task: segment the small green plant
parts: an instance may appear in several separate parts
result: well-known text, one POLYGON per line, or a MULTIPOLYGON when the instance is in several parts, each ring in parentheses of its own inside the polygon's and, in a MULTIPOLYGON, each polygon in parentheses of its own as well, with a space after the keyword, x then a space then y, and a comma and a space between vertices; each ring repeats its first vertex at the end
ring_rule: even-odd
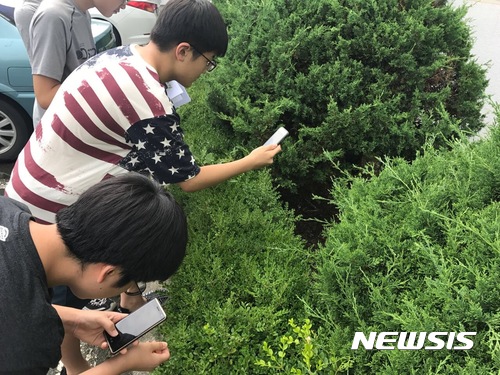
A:
POLYGON ((330 373, 334 372, 336 374, 349 369, 352 365, 352 359, 348 357, 346 358, 337 358, 334 356, 328 356, 315 341, 315 333, 312 329, 312 324, 310 319, 305 319, 302 326, 296 324, 293 318, 288 321, 293 333, 284 335, 279 339, 278 350, 273 350, 266 340, 262 345, 262 350, 267 358, 257 360, 255 364, 262 367, 272 369, 274 373, 287 373, 296 375, 311 374, 317 374, 330 373))

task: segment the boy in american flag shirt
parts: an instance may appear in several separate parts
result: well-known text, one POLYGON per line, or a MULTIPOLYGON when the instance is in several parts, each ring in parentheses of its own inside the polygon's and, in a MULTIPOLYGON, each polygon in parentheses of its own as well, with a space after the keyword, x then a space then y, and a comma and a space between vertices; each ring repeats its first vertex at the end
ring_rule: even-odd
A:
POLYGON ((271 164, 275 155, 281 150, 279 145, 260 146, 241 159, 217 165, 198 166, 188 146, 184 141, 179 115, 165 91, 165 82, 175 80, 185 87, 189 87, 200 75, 216 67, 215 56, 223 56, 227 48, 228 38, 225 23, 218 11, 209 0, 171 0, 165 5, 151 33, 151 42, 145 46, 133 45, 111 49, 86 61, 65 80, 38 126, 18 158, 5 191, 6 195, 26 204, 39 221, 53 223, 56 211, 74 202, 82 192, 101 180, 132 171, 145 172, 161 183, 177 183, 184 191, 196 191, 215 185, 239 174, 271 164))

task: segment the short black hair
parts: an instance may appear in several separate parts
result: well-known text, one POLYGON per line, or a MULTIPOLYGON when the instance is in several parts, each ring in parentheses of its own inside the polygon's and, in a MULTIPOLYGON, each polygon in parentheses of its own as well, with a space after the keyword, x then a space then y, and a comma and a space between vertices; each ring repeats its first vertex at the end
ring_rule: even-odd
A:
POLYGON ((184 42, 188 43, 201 53, 214 51, 217 56, 221 57, 225 55, 228 44, 228 39, 227 28, 223 19, 217 8, 208 0, 169 0, 164 6, 159 15, 150 35, 150 39, 163 52, 167 51, 178 44, 184 42))
POLYGON ((187 243, 187 222, 184 212, 172 195, 156 182, 138 173, 132 172, 116 177, 112 177, 95 185, 82 194, 75 203, 60 210, 56 215, 57 228, 70 254, 84 266, 90 263, 103 263, 118 266, 122 271, 121 277, 116 286, 121 287, 132 281, 162 281, 168 279, 179 267, 185 255, 187 243))

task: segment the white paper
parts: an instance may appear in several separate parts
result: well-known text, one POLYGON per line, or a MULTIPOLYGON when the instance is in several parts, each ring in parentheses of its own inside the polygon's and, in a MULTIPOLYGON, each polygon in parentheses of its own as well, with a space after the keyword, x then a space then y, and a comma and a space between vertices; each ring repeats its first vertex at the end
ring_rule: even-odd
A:
POLYGON ((176 108, 180 107, 180 106, 190 102, 191 100, 185 88, 180 84, 176 81, 170 81, 166 83, 167 87, 166 92, 176 108))

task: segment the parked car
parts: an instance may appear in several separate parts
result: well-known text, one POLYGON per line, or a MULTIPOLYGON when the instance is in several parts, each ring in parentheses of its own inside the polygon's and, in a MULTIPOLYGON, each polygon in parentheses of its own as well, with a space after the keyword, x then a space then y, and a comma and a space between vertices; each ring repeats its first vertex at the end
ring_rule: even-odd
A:
MULTIPOLYGON (((14 161, 33 131, 32 116, 34 97, 31 68, 26 50, 19 33, 12 18, 12 8, 0 3, 0 161, 14 161)), ((98 52, 117 46, 112 25, 106 21, 92 19, 92 31, 98 52)))
POLYGON ((93 19, 100 19, 109 21, 113 26, 113 30, 117 41, 117 45, 126 45, 135 43, 140 44, 146 44, 149 40, 150 32, 156 21, 160 3, 161 0, 143 0, 139 1, 128 1, 125 8, 110 17, 105 17, 95 8, 91 8, 89 11, 93 19))

